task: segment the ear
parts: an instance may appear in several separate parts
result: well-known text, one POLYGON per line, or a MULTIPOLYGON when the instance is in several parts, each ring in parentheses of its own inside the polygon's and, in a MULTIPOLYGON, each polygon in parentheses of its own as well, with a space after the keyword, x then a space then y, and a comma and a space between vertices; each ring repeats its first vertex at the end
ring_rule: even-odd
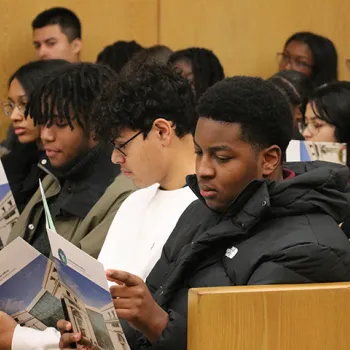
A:
POLYGON ((159 118, 155 120, 153 124, 153 128, 156 133, 157 137, 161 142, 164 146, 168 146, 171 140, 174 129, 172 123, 162 118, 159 118))
POLYGON ((74 54, 79 55, 82 49, 82 43, 81 39, 77 38, 72 41, 73 51, 74 54))
POLYGON ((282 154, 281 150, 277 145, 273 145, 263 151, 262 156, 263 160, 262 167, 262 173, 263 177, 268 177, 281 165, 282 159, 282 154))

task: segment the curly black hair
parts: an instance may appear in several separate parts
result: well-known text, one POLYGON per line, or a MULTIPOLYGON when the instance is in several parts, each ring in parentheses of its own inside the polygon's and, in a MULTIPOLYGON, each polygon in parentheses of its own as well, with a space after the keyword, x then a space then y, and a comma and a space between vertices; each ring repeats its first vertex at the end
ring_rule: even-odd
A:
POLYGON ((98 54, 96 62, 97 63, 109 66, 111 68, 117 73, 121 71, 126 63, 137 53, 144 49, 143 47, 135 41, 119 41, 107 46, 98 54))
POLYGON ((197 109, 199 116, 212 119, 216 121, 228 123, 235 123, 240 125, 242 132, 242 138, 256 148, 261 149, 274 145, 278 145, 284 154, 292 136, 293 128, 292 112, 288 102, 282 92, 271 83, 260 78, 239 76, 237 77, 229 78, 219 82, 207 90, 200 100, 197 109))
POLYGON ((92 111, 94 104, 98 98, 105 90, 109 90, 117 78, 113 70, 105 66, 91 63, 75 63, 60 67, 52 72, 50 76, 43 78, 31 95, 26 110, 26 115, 30 115, 36 125, 46 125, 51 126, 58 117, 59 122, 66 121, 72 130, 73 128, 72 121, 75 120, 83 129, 93 124, 92 115, 92 111))
POLYGON ((224 78, 224 71, 222 66, 219 60, 215 54, 210 50, 203 48, 189 48, 174 52, 170 57, 168 62, 173 65, 176 62, 183 60, 187 62, 192 66, 192 70, 194 77, 194 87, 197 101, 208 88, 224 78))
POLYGON ((180 76, 172 69, 169 66, 148 62, 135 66, 135 70, 126 74, 122 74, 120 79, 111 90, 101 98, 94 111, 96 123, 95 131, 98 138, 103 140, 112 142, 119 137, 123 129, 139 130, 143 132, 144 138, 148 134, 157 118, 163 118, 174 123, 176 135, 180 138, 194 131, 197 120, 193 93, 189 82, 184 78, 180 76))

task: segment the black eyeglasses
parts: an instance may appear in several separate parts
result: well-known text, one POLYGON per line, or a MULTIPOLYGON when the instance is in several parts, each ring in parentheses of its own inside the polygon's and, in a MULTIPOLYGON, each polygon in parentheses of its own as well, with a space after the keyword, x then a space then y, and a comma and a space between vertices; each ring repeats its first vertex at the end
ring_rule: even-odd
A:
POLYGON ((128 156, 126 155, 124 151, 123 153, 122 147, 123 148, 129 143, 141 134, 142 134, 142 131, 140 131, 137 133, 128 140, 121 145, 120 146, 116 146, 113 141, 113 143, 114 149, 119 151, 119 152, 123 154, 124 157, 128 156))
POLYGON ((279 62, 279 63, 286 64, 291 63, 291 64, 293 68, 304 69, 312 69, 313 67, 314 66, 304 61, 300 60, 300 58, 296 57, 294 57, 284 52, 280 52, 278 53, 277 54, 277 58, 279 62))

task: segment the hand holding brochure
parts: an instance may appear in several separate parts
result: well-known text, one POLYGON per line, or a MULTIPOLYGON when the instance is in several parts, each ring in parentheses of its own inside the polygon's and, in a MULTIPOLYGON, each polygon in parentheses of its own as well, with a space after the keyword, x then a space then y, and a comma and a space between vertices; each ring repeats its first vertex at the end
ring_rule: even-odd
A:
POLYGON ((47 223, 47 231, 55 266, 62 286, 65 290, 61 297, 62 303, 65 313, 66 318, 70 321, 74 332, 80 332, 82 336, 81 346, 86 345, 98 349, 105 349, 128 350, 129 348, 115 310, 109 290, 104 268, 102 264, 66 240, 56 232, 42 186, 40 182, 40 187, 42 195, 47 223))
POLYGON ((88 346, 94 349, 105 350, 130 350, 127 342, 115 311, 103 265, 99 262, 57 234, 45 197, 41 182, 40 185, 46 218, 48 238, 50 242, 53 261, 46 258, 21 238, 18 238, 0 252, 0 310, 10 314, 20 325, 42 330, 48 327, 56 327, 58 319, 66 319, 70 321, 74 332, 81 332, 82 340, 76 347, 88 346))

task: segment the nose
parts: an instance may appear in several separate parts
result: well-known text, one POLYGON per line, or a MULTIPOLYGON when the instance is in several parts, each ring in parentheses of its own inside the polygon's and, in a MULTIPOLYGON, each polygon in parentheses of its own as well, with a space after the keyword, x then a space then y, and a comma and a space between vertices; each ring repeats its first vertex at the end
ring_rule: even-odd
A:
POLYGON ((311 133, 307 127, 306 127, 303 132, 302 134, 305 139, 306 140, 307 140, 311 139, 313 135, 311 133))
POLYGON ((114 151, 112 153, 111 159, 112 163, 116 164, 120 164, 125 163, 125 156, 118 150, 114 149, 114 151))
POLYGON ((17 107, 15 107, 12 111, 11 116, 10 114, 10 119, 13 123, 17 121, 18 123, 18 121, 22 121, 24 118, 23 114, 19 111, 17 107))
POLYGON ((215 177, 215 168, 213 165, 212 161, 211 161, 204 156, 201 157, 197 157, 196 164, 196 174, 198 178, 206 179, 215 177))
POLYGON ((47 58, 48 56, 48 52, 46 48, 42 45, 43 46, 39 46, 41 47, 37 49, 37 54, 39 58, 40 59, 42 60, 47 58))
POLYGON ((41 126, 41 130, 40 134, 42 142, 45 144, 52 142, 55 140, 55 135, 54 128, 52 127, 48 127, 45 125, 46 126, 41 126))

